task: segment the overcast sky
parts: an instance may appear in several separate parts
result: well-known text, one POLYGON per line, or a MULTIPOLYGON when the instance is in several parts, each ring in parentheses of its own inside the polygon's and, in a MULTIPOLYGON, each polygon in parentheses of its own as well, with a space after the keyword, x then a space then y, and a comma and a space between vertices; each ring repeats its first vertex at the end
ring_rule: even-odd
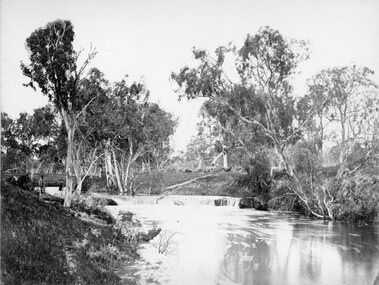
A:
POLYGON ((183 1, 151 0, 1 0, 1 67, 1 110, 15 117, 22 111, 29 112, 46 104, 47 100, 40 92, 22 86, 27 80, 20 71, 20 60, 27 61, 28 52, 25 48, 25 39, 36 29, 55 19, 69 19, 73 24, 76 35, 74 44, 77 49, 88 49, 91 44, 97 49, 98 53, 92 65, 100 69, 110 81, 118 81, 126 74, 138 79, 143 77, 151 94, 152 101, 160 103, 162 107, 180 118, 180 124, 175 139, 177 147, 183 147, 193 132, 200 103, 178 103, 169 78, 172 71, 178 71, 180 67, 191 61, 191 50, 193 46, 213 51, 218 46, 232 42, 240 47, 248 32, 254 35, 260 27, 267 25, 280 31, 285 37, 305 40, 309 40, 312 53, 311 59, 300 67, 302 72, 296 80, 295 92, 302 94, 305 90, 305 80, 324 68, 336 66, 355 64, 367 66, 376 72, 375 79, 379 84, 379 1, 375 0, 316 0, 312 1, 300 0, 189 0, 183 1))

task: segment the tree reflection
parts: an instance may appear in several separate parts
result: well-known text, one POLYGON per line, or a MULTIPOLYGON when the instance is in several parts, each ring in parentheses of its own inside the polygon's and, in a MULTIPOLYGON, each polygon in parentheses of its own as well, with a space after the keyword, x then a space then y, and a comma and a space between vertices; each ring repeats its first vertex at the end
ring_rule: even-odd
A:
POLYGON ((232 242, 229 245, 224 255, 223 268, 223 272, 228 278, 234 282, 242 284, 253 284, 253 282, 258 282, 258 284, 263 284, 262 281, 265 280, 271 264, 269 245, 268 245, 266 240, 260 239, 252 235, 250 237, 246 237, 236 234, 229 233, 227 239, 232 242))
POLYGON ((282 220, 263 225, 257 221, 248 228, 244 228, 243 232, 235 233, 229 231, 226 235, 227 244, 224 255, 221 274, 233 284, 363 284, 375 279, 379 260, 379 253, 377 228, 373 227, 360 228, 356 226, 334 223, 324 223, 316 221, 282 220))

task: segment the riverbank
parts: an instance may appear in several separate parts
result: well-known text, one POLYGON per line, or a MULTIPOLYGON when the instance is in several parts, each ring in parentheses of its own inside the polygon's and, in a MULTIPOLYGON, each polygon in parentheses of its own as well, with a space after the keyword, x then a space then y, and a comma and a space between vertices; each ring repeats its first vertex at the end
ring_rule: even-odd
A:
POLYGON ((1 278, 4 284, 65 284, 119 284, 121 279, 116 273, 120 266, 132 262, 138 257, 137 248, 139 243, 138 239, 132 239, 122 233, 132 224, 116 224, 111 215, 96 208, 81 207, 65 208, 61 205, 61 199, 46 194, 40 195, 34 192, 26 191, 12 185, 2 183, 1 196, 1 262, 2 274, 1 278))

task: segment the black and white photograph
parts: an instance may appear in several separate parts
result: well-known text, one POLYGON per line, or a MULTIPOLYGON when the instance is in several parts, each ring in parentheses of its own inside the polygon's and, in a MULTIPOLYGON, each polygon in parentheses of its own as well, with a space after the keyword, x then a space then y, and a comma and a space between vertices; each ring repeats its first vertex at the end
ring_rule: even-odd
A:
POLYGON ((379 285, 379 0, 20 0, 0 0, 1 205, 0 256, 0 285, 64 284, 199 285, 379 285))

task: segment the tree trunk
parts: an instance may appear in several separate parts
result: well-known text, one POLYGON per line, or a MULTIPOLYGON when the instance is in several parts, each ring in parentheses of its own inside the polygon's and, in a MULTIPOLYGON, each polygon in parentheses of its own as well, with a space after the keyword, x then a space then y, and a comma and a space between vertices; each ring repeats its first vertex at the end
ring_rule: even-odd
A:
POLYGON ((120 192, 123 193, 124 191, 121 180, 118 166, 117 161, 116 155, 114 151, 115 150, 112 150, 114 165, 115 172, 117 184, 120 192))
POLYGON ((74 164, 75 165, 74 169, 77 182, 77 186, 75 190, 75 193, 79 195, 81 195, 82 183, 82 173, 80 164, 77 160, 74 164))
POLYGON ((74 175, 73 171, 74 155, 74 128, 72 128, 72 126, 67 127, 66 125, 68 135, 67 148, 66 169, 66 185, 64 193, 64 207, 70 207, 71 205, 72 196, 73 190, 73 179, 74 175))
POLYGON ((75 176, 76 176, 76 181, 77 181, 76 185, 75 193, 79 195, 81 194, 82 182, 82 172, 80 160, 80 154, 81 144, 80 144, 76 147, 76 151, 74 152, 75 156, 75 159, 73 163, 75 176))
POLYGON ((345 115, 341 114, 341 139, 340 152, 339 161, 341 166, 344 164, 345 160, 345 156, 346 140, 346 136, 345 123, 344 116, 345 115))
POLYGON ((130 168, 132 163, 133 157, 133 142, 132 138, 129 137, 129 153, 127 165, 125 172, 124 186, 127 190, 129 195, 132 195, 132 189, 129 189, 128 184, 129 180, 129 176, 130 168))
POLYGON ((30 173, 31 181, 33 181, 35 173, 36 173, 36 171, 33 165, 32 166, 30 170, 30 173))
MULTIPOLYGON (((130 189, 128 187, 129 177, 130 167, 132 162, 132 158, 129 154, 126 170, 125 172, 124 187, 125 185, 126 189, 130 189)), ((132 194, 131 192, 133 191, 126 190, 130 193, 127 194, 131 195, 132 194)))
POLYGON ((198 165, 196 169, 197 170, 201 170, 203 162, 203 158, 201 155, 198 159, 198 165))
POLYGON ((220 152, 213 160, 211 164, 213 166, 215 166, 218 160, 223 156, 223 152, 220 152))
POLYGON ((320 156, 322 160, 323 161, 324 161, 323 150, 324 133, 324 131, 323 118, 321 114, 320 119, 320 156))
POLYGON ((225 150, 224 149, 222 153, 223 155, 223 166, 224 170, 228 170, 229 169, 228 158, 228 152, 225 150))
POLYGON ((107 187, 111 187, 110 183, 109 182, 111 181, 113 185, 114 183, 114 175, 112 163, 112 159, 110 151, 110 142, 109 139, 106 143, 105 150, 104 162, 105 162, 106 175, 107 183, 107 187))
MULTIPOLYGON (((285 169, 287 173, 295 184, 293 191, 311 213, 313 215, 316 217, 326 219, 333 219, 333 216, 329 215, 330 216, 326 216, 322 209, 321 211, 321 215, 318 210, 313 208, 309 203, 309 198, 306 193, 304 193, 303 187, 298 177, 294 172, 292 167, 289 162, 280 145, 275 144, 276 149, 285 165, 285 169)), ((327 205, 325 201, 323 206, 327 207, 327 205)), ((316 196, 318 194, 312 193, 316 196)))

